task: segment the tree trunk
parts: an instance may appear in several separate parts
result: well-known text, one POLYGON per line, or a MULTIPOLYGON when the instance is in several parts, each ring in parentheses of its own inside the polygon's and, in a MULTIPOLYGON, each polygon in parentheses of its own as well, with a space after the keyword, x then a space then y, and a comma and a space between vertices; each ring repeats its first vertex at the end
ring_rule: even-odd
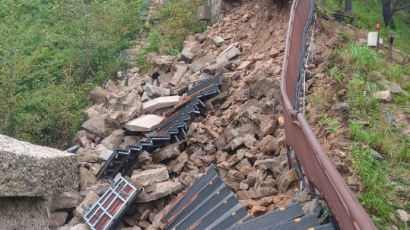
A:
POLYGON ((388 26, 394 30, 396 29, 394 24, 393 17, 394 12, 393 11, 391 7, 391 0, 383 0, 383 17, 385 25, 388 26))
POLYGON ((351 14, 352 8, 352 0, 346 0, 345 9, 345 14, 351 14))

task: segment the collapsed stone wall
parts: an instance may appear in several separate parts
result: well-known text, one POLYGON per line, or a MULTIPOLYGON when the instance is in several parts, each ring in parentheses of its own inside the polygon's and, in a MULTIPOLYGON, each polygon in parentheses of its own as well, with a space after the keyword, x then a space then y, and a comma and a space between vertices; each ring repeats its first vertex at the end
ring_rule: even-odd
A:
MULTIPOLYGON (((159 229, 159 218, 180 192, 189 187, 204 172, 210 163, 215 163, 221 174, 222 179, 236 195, 252 216, 256 216, 286 205, 292 200, 307 201, 308 195, 306 191, 297 190, 298 180, 295 170, 288 168, 287 162, 279 84, 288 14, 287 10, 277 6, 272 0, 258 0, 254 1, 243 1, 241 6, 223 11, 225 16, 217 23, 209 27, 205 33, 187 37, 181 54, 175 57, 163 56, 153 53, 148 56, 154 68, 146 75, 136 67, 118 73, 116 77, 109 80, 104 88, 98 87, 92 93, 93 106, 85 110, 87 120, 75 137, 75 142, 81 146, 77 154, 81 162, 79 192, 61 194, 54 201, 60 207, 52 211, 69 213, 69 217, 63 220, 68 223, 60 229, 78 229, 84 227, 82 215, 101 195, 109 185, 106 181, 97 181, 95 176, 103 163, 116 148, 123 149, 138 142, 148 136, 171 106, 186 98, 186 91, 192 82, 221 74, 223 81, 220 94, 206 102, 208 110, 204 117, 200 117, 191 123, 186 140, 157 150, 151 154, 146 152, 140 153, 130 179, 144 186, 145 190, 125 214, 117 227, 119 229, 159 229), (78 197, 73 203, 63 202, 71 196, 78 197), (144 109, 149 105, 156 105, 151 109, 144 109), (147 121, 147 116, 156 118, 147 121), (179 98, 171 102, 170 97, 179 98)), ((317 199, 306 203, 304 209, 308 212, 312 212, 321 204, 317 199)))

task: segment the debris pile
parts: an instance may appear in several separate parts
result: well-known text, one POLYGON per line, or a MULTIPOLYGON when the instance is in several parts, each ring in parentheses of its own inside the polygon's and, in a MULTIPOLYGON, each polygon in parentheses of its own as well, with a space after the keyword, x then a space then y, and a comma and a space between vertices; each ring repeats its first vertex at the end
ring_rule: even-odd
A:
MULTIPOLYGON (((125 149, 129 146, 135 146, 148 137, 153 136, 153 132, 173 106, 182 102, 187 98, 193 82, 222 75, 222 83, 219 94, 204 103, 208 109, 204 116, 193 120, 187 133, 187 139, 157 149, 151 153, 143 151, 139 154, 130 173, 131 180, 144 188, 134 203, 125 213, 118 224, 118 229, 158 229, 165 210, 175 199, 177 194, 192 185, 205 171, 211 163, 215 164, 219 171, 222 180, 235 195, 251 216, 257 216, 287 205, 293 200, 303 202, 308 199, 308 193, 297 190, 298 178, 294 169, 288 169, 285 142, 279 84, 285 41, 288 13, 278 8, 274 2, 266 0, 244 1, 242 5, 225 13, 225 17, 218 23, 212 26, 203 34, 187 37, 181 54, 175 57, 151 54, 152 71, 147 74, 142 74, 137 67, 126 70, 108 81, 105 86, 94 89, 91 96, 94 105, 84 111, 88 119, 82 126, 82 130, 75 135, 75 142, 81 146, 77 153, 80 160, 80 185, 78 193, 61 193, 54 201, 57 205, 56 211, 65 211, 69 217, 65 219, 65 225, 60 229, 87 229, 82 216, 103 194, 109 186, 108 181, 96 179, 97 174, 116 149, 125 149)), ((317 200, 306 202, 306 212, 310 213, 322 204, 317 200)), ((52 211, 52 217, 61 218, 52 211)))

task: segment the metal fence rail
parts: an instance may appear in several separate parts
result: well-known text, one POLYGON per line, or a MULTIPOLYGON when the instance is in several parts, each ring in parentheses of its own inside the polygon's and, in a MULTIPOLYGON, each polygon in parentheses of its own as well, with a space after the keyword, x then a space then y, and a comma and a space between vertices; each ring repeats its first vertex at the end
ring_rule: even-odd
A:
POLYGON ((306 29, 311 23, 314 12, 314 0, 294 0, 292 6, 287 34, 285 54, 281 82, 281 93, 284 109, 285 130, 287 139, 287 145, 294 150, 296 156, 302 165, 303 171, 308 179, 321 193, 327 202, 330 209, 341 228, 348 230, 369 230, 376 229, 376 227, 345 182, 325 152, 312 131, 312 130, 302 113, 292 102, 298 102, 298 86, 303 67, 303 61, 305 57, 306 29))

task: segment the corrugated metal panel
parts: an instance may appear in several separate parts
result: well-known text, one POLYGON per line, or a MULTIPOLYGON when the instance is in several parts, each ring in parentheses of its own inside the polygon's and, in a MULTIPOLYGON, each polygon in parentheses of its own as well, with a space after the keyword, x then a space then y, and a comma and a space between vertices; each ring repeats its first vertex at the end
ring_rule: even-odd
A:
POLYGON ((262 216, 256 217, 242 224, 231 227, 229 230, 246 230, 251 229, 255 230, 267 228, 265 227, 270 226, 276 226, 280 225, 281 222, 284 222, 292 220, 298 217, 300 217, 304 215, 303 211, 298 203, 293 203, 288 206, 284 208, 279 209, 270 213, 266 214, 262 216))
POLYGON ((226 229, 247 217, 246 211, 238 201, 234 193, 229 190, 220 179, 217 171, 215 165, 212 164, 208 169, 206 174, 202 176, 168 212, 161 220, 165 225, 165 229, 169 229, 184 230, 188 229, 192 230, 211 229, 225 230, 226 229))
POLYGON ((334 226, 332 225, 334 224, 329 223, 324 225, 314 227, 307 230, 335 230, 334 226))
POLYGON ((296 230, 300 229, 307 230, 312 230, 316 229, 329 230, 333 229, 332 225, 328 225, 320 226, 316 214, 305 216, 299 203, 293 203, 285 207, 259 217, 251 218, 246 211, 238 201, 236 197, 224 184, 220 178, 215 165, 211 164, 206 173, 196 181, 193 185, 174 205, 164 216, 161 221, 165 226, 165 230, 201 230, 205 229, 210 230, 296 230))
POLYGON ((306 230, 308 229, 319 225, 318 219, 316 214, 311 214, 313 215, 304 216, 300 218, 296 218, 296 219, 285 222, 280 223, 278 226, 272 226, 262 229, 265 230, 306 230))

